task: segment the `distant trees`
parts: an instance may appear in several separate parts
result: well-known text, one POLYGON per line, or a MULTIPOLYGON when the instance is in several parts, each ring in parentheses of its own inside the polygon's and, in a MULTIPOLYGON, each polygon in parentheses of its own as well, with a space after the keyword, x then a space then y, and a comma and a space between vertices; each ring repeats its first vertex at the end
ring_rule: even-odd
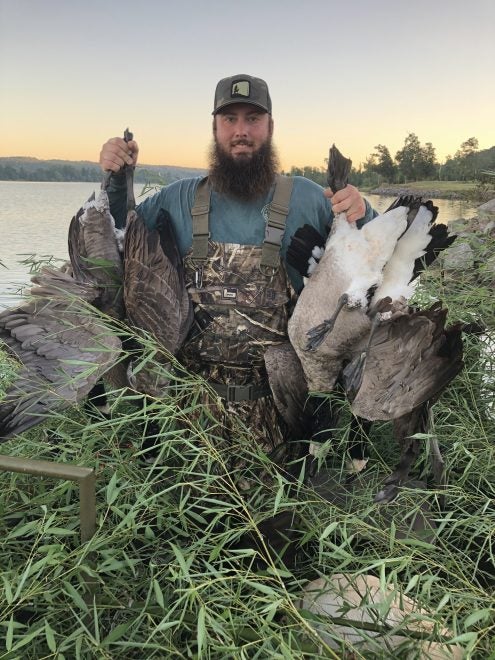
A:
POLYGON ((81 166, 67 162, 53 163, 49 162, 37 161, 32 162, 28 160, 24 162, 13 159, 5 158, 7 159, 0 159, 0 180, 43 181, 68 182, 97 182, 101 180, 101 170, 97 165, 81 166))
MULTIPOLYGON (((417 135, 411 132, 406 137, 402 149, 398 150, 393 159, 387 146, 382 144, 375 145, 375 150, 358 169, 352 168, 349 182, 359 187, 376 187, 383 183, 405 183, 422 180, 484 180, 483 171, 495 170, 495 146, 479 151, 478 138, 471 137, 464 141, 453 157, 448 156, 444 164, 438 162, 433 144, 429 142, 422 145, 417 135)), ((289 174, 305 176, 325 186, 326 180, 326 167, 315 168, 307 166, 303 168, 292 167, 289 174)))
POLYGON ((288 174, 291 176, 302 176, 311 180, 323 186, 327 186, 327 176, 326 167, 322 167, 318 168, 316 167, 306 166, 302 168, 293 166, 288 174))
MULTIPOLYGON (((45 161, 32 158, 10 157, 0 157, 0 180, 72 182, 99 182, 102 178, 102 173, 98 164, 85 161, 63 161, 59 160, 45 161)), ((189 168, 182 168, 170 166, 148 166, 136 168, 135 181, 139 183, 154 183, 165 184, 187 176, 204 176, 204 170, 189 168)))
POLYGON ((477 138, 471 137, 464 141, 453 157, 448 156, 444 164, 440 164, 437 160, 433 144, 428 142, 423 146, 415 133, 409 133, 405 139, 404 146, 396 153, 394 163, 386 146, 380 144, 375 147, 376 151, 365 163, 363 169, 363 177, 370 179, 374 175, 379 176, 382 182, 389 182, 406 183, 411 181, 440 179, 445 180, 479 180, 482 176, 482 170, 490 169, 495 166, 495 146, 485 150, 479 151, 479 144, 477 138))
MULTIPOLYGON (((477 137, 470 137, 463 142, 453 156, 448 156, 444 163, 438 163, 433 144, 429 142, 422 145, 417 135, 412 132, 406 136, 403 147, 392 157, 389 148, 383 144, 376 145, 373 152, 361 166, 352 169, 349 182, 359 187, 376 187, 383 183, 405 183, 421 180, 484 180, 483 171, 495 170, 495 146, 480 151, 477 137)), ((49 181, 66 181, 97 182, 101 180, 101 172, 98 164, 85 161, 65 161, 59 160, 43 161, 32 158, 10 157, 0 157, 0 180, 49 181)), ((189 176, 204 176, 205 170, 167 166, 146 166, 136 168, 135 181, 141 183, 157 183, 161 185, 189 176)), ((291 167, 289 174, 293 176, 303 176, 325 186, 327 178, 326 165, 318 166, 291 167)))
POLYGON ((373 155, 372 160, 369 164, 369 168, 381 175, 386 182, 404 182, 435 178, 438 168, 438 164, 436 160, 435 149, 431 143, 427 143, 423 146, 415 133, 409 133, 405 140, 403 148, 395 153, 395 164, 392 160, 388 148, 382 145, 375 147, 378 153, 373 155))
POLYGON ((487 150, 478 151, 479 144, 477 138, 470 137, 460 145, 460 149, 455 153, 453 157, 448 156, 445 163, 441 169, 441 178, 448 180, 470 180, 482 178, 482 170, 493 168, 495 161, 495 146, 487 150))
POLYGON ((370 162, 370 167, 378 174, 388 181, 392 181, 396 178, 397 172, 397 167, 394 163, 389 150, 385 145, 380 144, 375 146, 376 152, 372 154, 372 165, 370 162))

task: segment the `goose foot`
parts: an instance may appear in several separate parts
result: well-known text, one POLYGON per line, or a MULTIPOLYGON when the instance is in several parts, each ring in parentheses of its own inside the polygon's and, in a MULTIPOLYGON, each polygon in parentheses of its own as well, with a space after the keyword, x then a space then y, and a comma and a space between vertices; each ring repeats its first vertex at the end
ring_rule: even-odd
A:
POLYGON ((375 503, 384 503, 384 504, 392 502, 399 494, 401 484, 408 480, 409 476, 409 470, 399 468, 383 480, 384 487, 375 495, 374 500, 375 503))
POLYGON ((333 331, 334 323, 334 319, 328 319, 313 328, 307 332, 308 341, 304 350, 310 352, 315 351, 321 344, 329 332, 333 331))
POLYGON ((346 392, 350 400, 353 401, 361 386, 368 352, 366 349, 355 359, 346 366, 343 371, 343 375, 346 392))
POLYGON ((390 484, 386 485, 376 494, 374 498, 374 502, 380 504, 386 504, 390 503, 395 500, 398 495, 400 490, 399 485, 395 483, 390 484))
POLYGON ((306 346, 305 351, 312 352, 316 350, 321 344, 329 332, 333 330, 336 321, 341 310, 348 302, 348 294, 342 294, 338 302, 334 313, 330 318, 325 320, 320 324, 310 329, 307 333, 308 340, 306 346))

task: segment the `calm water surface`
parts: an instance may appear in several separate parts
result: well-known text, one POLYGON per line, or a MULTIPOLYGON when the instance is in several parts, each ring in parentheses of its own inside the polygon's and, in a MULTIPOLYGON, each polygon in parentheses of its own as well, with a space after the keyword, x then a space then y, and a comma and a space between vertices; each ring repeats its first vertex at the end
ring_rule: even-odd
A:
MULTIPOLYGON (((5 267, 0 266, 0 308, 11 305, 15 302, 22 287, 30 282, 29 265, 21 262, 31 259, 43 260, 53 257, 62 261, 68 259, 67 237, 69 224, 72 217, 93 192, 99 192, 99 183, 20 182, 0 181, 0 227, 3 238, 0 244, 0 261, 5 267)), ((138 184, 134 186, 137 202, 141 200, 142 184, 138 184)))
MULTIPOLYGON (((29 282, 29 265, 20 262, 30 258, 43 259, 53 257, 62 260, 67 259, 67 233, 70 220, 75 213, 94 191, 98 191, 99 183, 18 182, 0 181, 0 224, 3 238, 0 244, 0 260, 6 268, 0 267, 0 308, 14 304, 21 288, 29 282)), ((473 208, 459 201, 437 200, 436 202, 440 208, 439 217, 445 222, 462 217, 470 217, 476 214, 473 208)), ((394 198, 374 195, 367 195, 368 200, 377 211, 384 211, 394 198)), ((135 186, 136 197, 139 202, 143 185, 139 184, 135 186)))

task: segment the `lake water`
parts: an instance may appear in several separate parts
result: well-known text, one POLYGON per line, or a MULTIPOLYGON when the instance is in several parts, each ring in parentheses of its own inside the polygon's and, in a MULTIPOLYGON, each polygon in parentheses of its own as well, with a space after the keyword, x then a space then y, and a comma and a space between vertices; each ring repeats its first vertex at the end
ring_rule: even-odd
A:
MULTIPOLYGON (((68 258, 67 236, 69 224, 72 217, 93 192, 99 192, 99 183, 81 182, 77 183, 0 181, 0 226, 3 239, 0 245, 0 261, 5 267, 0 266, 0 308, 12 305, 18 298, 20 289, 30 282, 29 265, 21 262, 31 259, 43 260, 53 257, 62 261, 68 258)), ((137 202, 141 201, 142 183, 134 186, 137 202)))
MULTIPOLYGON (((18 298, 19 290, 29 282, 29 265, 20 262, 30 258, 45 259, 52 257, 62 260, 67 259, 67 233, 70 220, 75 213, 94 191, 98 191, 99 183, 20 182, 0 181, 0 226, 3 238, 0 248, 0 261, 6 268, 0 267, 0 308, 14 304, 18 298)), ((474 209, 459 201, 437 200, 436 202, 440 208, 439 216, 445 223, 461 217, 470 217, 476 214, 474 209)), ((367 195, 368 200, 377 211, 384 211, 394 198, 374 195, 367 195)), ((143 185, 139 184, 135 186, 136 199, 140 202, 143 185)))

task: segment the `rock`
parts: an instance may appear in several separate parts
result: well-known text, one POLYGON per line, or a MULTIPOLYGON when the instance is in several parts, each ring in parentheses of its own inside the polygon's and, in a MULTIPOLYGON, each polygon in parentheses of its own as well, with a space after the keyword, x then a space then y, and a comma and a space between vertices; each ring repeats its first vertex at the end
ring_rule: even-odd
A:
POLYGON ((456 234, 459 236, 476 235, 480 236, 484 234, 488 236, 495 236, 495 217, 487 214, 480 213, 480 217, 475 217, 468 219, 461 218, 454 220, 449 223, 449 230, 451 234, 456 234))
POLYGON ((483 231, 487 234, 491 236, 495 236, 495 220, 492 220, 486 224, 483 231))
MULTIPOLYGON (((310 612, 320 617, 319 621, 308 621, 308 625, 312 626, 330 648, 341 651, 345 644, 350 652, 354 648, 357 652, 344 657, 369 657, 366 651, 373 651, 373 657, 377 657, 380 650, 387 654, 378 657, 413 657, 410 653, 406 655, 399 652, 395 655, 392 650, 405 642, 408 632, 421 633, 425 635, 440 634, 446 639, 454 637, 454 632, 440 623, 438 631, 435 622, 435 613, 422 608, 415 600, 401 592, 396 584, 387 584, 375 575, 367 574, 336 573, 332 575, 320 577, 305 585, 301 598, 295 601, 296 607, 310 612), (383 628, 386 633, 358 628, 360 623, 383 628), (343 620, 350 621, 347 626, 343 620), (352 626, 353 620, 358 626, 352 626), (327 624, 324 617, 328 617, 327 624)), ((423 660, 462 660, 463 650, 459 645, 418 639, 414 643, 415 650, 414 657, 423 660)))
POLYGON ((458 218, 458 219, 450 221, 448 225, 449 231, 450 234, 454 234, 459 235, 468 232, 472 231, 472 227, 473 221, 463 218, 458 218))
POLYGON ((477 211, 481 214, 495 215, 495 198, 491 200, 490 200, 478 207, 477 211))
POLYGON ((457 241, 443 254, 442 263, 444 270, 462 270, 474 267, 474 252, 470 245, 466 242, 459 242, 457 241))

